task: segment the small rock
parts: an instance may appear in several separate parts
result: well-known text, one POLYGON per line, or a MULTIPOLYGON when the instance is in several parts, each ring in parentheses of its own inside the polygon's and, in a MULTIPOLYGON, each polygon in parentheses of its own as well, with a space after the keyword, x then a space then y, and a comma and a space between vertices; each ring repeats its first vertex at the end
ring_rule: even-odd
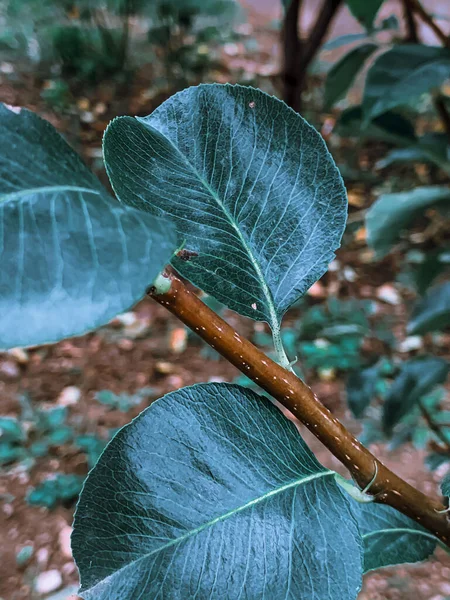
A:
POLYGON ((178 375, 172 375, 168 377, 167 382, 171 389, 178 389, 184 386, 184 382, 182 378, 178 375))
POLYGON ((8 503, 3 505, 2 509, 6 516, 9 517, 14 513, 14 509, 12 504, 8 503))
POLYGON ((336 259, 334 259, 329 265, 329 266, 328 270, 332 272, 336 272, 340 270, 341 269, 341 265, 339 261, 336 259))
POLYGON ((224 378, 220 376, 213 376, 208 379, 208 382, 213 383, 222 383, 226 381, 225 378, 224 378))
POLYGON ((19 377, 20 375, 20 371, 19 367, 16 362, 12 361, 4 361, 0 367, 0 373, 8 377, 8 378, 15 379, 19 377))
POLYGON ((396 288, 389 284, 384 284, 378 288, 376 294, 378 299, 392 305, 398 305, 401 301, 401 297, 399 293, 396 288))
POLYGON ((180 327, 172 330, 170 334, 169 344, 170 350, 176 354, 182 354, 186 348, 187 344, 187 331, 185 327, 180 327))
POLYGON ((81 391, 78 387, 74 386, 69 386, 64 388, 60 394, 57 399, 57 403, 62 406, 71 406, 77 404, 81 397, 81 391))
POLYGON ((36 553, 36 560, 38 564, 42 567, 44 567, 47 565, 49 558, 49 552, 48 548, 44 547, 41 547, 36 553))
POLYGON ((74 563, 72 562, 66 562, 62 567, 62 572, 66 575, 70 575, 75 572, 75 570, 76 568, 74 563))
POLYGON ((130 311, 117 315, 110 324, 115 325, 120 325, 125 327, 134 325, 138 320, 137 316, 134 312, 130 311))
POLYGON ((158 361, 155 366, 156 371, 161 374, 165 374, 165 375, 173 373, 175 371, 175 367, 172 363, 164 361, 158 361))
POLYGON ((12 357, 20 364, 25 364, 28 362, 29 358, 27 351, 22 348, 16 347, 18 348, 13 348, 8 351, 8 354, 12 357))
POLYGON ((14 73, 14 66, 12 63, 8 62, 1 62, 0 65, 0 72, 6 74, 10 74, 14 73))
POLYGON ((345 266, 342 273, 345 280, 352 282, 356 281, 357 277, 357 275, 353 268, 349 266, 345 266))
POLYGON ((324 298, 326 295, 326 291, 323 285, 319 282, 315 282, 309 289, 306 293, 313 298, 324 298))
POLYGON ((423 345, 423 341, 421 336, 409 336, 402 341, 398 343, 397 348, 398 352, 406 353, 415 350, 421 349, 423 345))
POLYGON ((35 581, 35 591, 39 594, 47 594, 56 590, 61 587, 62 583, 62 577, 59 571, 55 569, 53 569, 42 573, 38 575, 35 581))
POLYGON ((439 586, 439 590, 444 594, 449 595, 450 593, 450 583, 444 582, 439 586))
POLYGON ((92 124, 95 120, 95 118, 94 114, 90 111, 85 111, 80 114, 80 118, 81 122, 88 124, 92 124))
POLYGON ((71 545, 70 540, 72 532, 72 527, 69 525, 64 525, 60 531, 58 539, 61 552, 65 557, 70 558, 72 557, 71 545))

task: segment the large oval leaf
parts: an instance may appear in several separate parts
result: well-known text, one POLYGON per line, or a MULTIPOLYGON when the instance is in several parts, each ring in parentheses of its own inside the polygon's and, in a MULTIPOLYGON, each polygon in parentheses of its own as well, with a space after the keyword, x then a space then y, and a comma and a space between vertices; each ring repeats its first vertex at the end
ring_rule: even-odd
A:
POLYGON ((104 151, 107 170, 116 193, 123 202, 154 213, 169 215, 176 224, 181 241, 186 241, 186 248, 198 254, 187 262, 175 257, 174 266, 196 285, 236 311, 255 319, 268 321, 275 329, 285 311, 324 273, 340 242, 346 219, 346 196, 341 177, 319 134, 284 103, 254 88, 226 85, 201 85, 176 94, 145 119, 125 117, 114 120, 105 133, 104 151))
POLYGON ((417 562, 427 559, 434 551, 438 542, 437 538, 414 521, 388 506, 374 503, 364 504, 355 502, 353 506, 354 513, 359 525, 364 545, 364 572, 392 565, 417 562))
POLYGON ((122 206, 108 194, 75 153, 49 123, 25 109, 10 109, 0 104, 0 135, 2 146, 0 153, 0 263, 0 348, 34 345, 55 341, 103 325, 118 313, 128 308, 144 295, 145 290, 171 256, 176 247, 175 236, 172 228, 147 214, 122 206))
POLYGON ((226 384, 203 384, 173 392, 153 404, 113 439, 86 481, 76 513, 72 546, 81 577, 83 597, 90 600, 130 600, 161 597, 176 600, 192 598, 259 600, 263 598, 302 600, 350 600, 356 597, 361 583, 362 560, 360 539, 349 502, 336 484, 333 473, 319 464, 302 440, 295 427, 266 399, 245 388, 226 384))
POLYGON ((409 105, 415 102, 421 95, 441 86, 450 75, 450 50, 439 47, 432 47, 419 44, 398 44, 380 56, 369 70, 366 81, 363 100, 363 108, 367 121, 395 107, 409 105))

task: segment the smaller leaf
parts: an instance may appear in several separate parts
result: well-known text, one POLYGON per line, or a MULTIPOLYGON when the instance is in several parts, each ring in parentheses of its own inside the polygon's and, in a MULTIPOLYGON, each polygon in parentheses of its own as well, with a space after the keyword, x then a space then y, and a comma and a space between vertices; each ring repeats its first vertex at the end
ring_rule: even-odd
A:
POLYGON ((343 111, 341 114, 337 123, 337 130, 339 134, 345 137, 357 137, 361 139, 375 139, 402 146, 415 143, 417 139, 415 134, 414 127, 410 120, 395 112, 389 111, 377 117, 368 124, 363 124, 363 114, 361 106, 354 106, 343 111))
POLYGON ((434 287, 426 294, 426 295, 416 306, 414 310, 410 321, 407 328, 408 334, 423 334, 431 331, 442 330, 450 325, 450 281, 434 287))
POLYGON ((450 50, 444 48, 427 46, 419 44, 398 44, 383 54, 374 62, 367 75, 363 99, 363 108, 366 122, 395 107, 411 105, 423 94, 440 87, 450 75, 450 50))
POLYGON ((347 403, 355 418, 361 418, 369 405, 376 394, 376 389, 379 376, 379 366, 377 364, 371 367, 352 372, 347 379, 347 403))
POLYGON ((389 252, 398 239, 400 232, 407 227, 421 214, 428 208, 435 206, 440 206, 450 202, 450 188, 441 186, 422 187, 406 192, 387 194, 381 195, 369 210, 366 217, 367 239, 368 243, 375 251, 378 257, 382 257, 389 252))
POLYGON ((448 473, 443 479, 441 483, 441 491, 443 495, 449 497, 450 495, 450 473, 448 473))
POLYGON ((353 502, 352 507, 360 529, 364 545, 364 572, 397 564, 418 562, 427 559, 435 550, 437 543, 437 539, 417 523, 389 506, 376 503, 364 504, 353 502))
POLYGON ((442 359, 434 357, 424 357, 411 360, 403 364, 400 373, 394 381, 385 400, 383 415, 383 427, 386 432, 390 433, 395 425, 409 412, 414 408, 418 401, 436 385, 445 382, 449 371, 449 363, 442 359))
POLYGON ((367 30, 371 31, 373 28, 373 22, 384 0, 347 0, 347 5, 353 15, 367 30))
POLYGON ((373 43, 367 43, 356 47, 348 53, 340 60, 334 64, 327 77, 325 87, 325 108, 329 108, 339 100, 346 95, 354 80, 368 58, 374 53, 378 46, 373 43))

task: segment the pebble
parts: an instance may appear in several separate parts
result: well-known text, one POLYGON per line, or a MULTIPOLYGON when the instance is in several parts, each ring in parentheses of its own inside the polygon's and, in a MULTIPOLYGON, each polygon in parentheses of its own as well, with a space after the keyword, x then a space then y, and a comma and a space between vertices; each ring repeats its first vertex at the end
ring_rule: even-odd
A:
POLYGON ((55 569, 51 569, 53 570, 46 571, 38 575, 35 581, 35 591, 39 594, 47 594, 56 590, 62 585, 62 577, 59 571, 55 569))
POLYGON ((1 364, 0 369, 0 373, 12 379, 18 378, 20 375, 20 370, 18 365, 13 361, 6 361, 1 364))
POLYGON ((450 583, 444 582, 439 586, 439 590, 444 594, 449 595, 450 593, 450 583))
POLYGON ((401 301, 401 297, 399 293, 392 285, 388 284, 384 284, 378 288, 376 294, 378 299, 392 305, 398 305, 401 301))
POLYGON ((62 554, 66 557, 71 559, 72 555, 70 539, 72 531, 72 526, 66 525, 62 527, 59 533, 59 544, 62 554))
POLYGON ((47 565, 49 558, 49 552, 48 548, 44 547, 41 547, 36 553, 36 560, 38 564, 42 567, 44 567, 47 565))
POLYGON ((74 386, 68 386, 63 389, 59 395, 57 399, 57 403, 61 406, 71 406, 77 404, 81 397, 81 391, 78 387, 74 386))
POLYGON ((402 353, 406 353, 415 350, 421 349, 423 345, 423 341, 421 336, 409 336, 402 341, 397 344, 397 350, 402 353))

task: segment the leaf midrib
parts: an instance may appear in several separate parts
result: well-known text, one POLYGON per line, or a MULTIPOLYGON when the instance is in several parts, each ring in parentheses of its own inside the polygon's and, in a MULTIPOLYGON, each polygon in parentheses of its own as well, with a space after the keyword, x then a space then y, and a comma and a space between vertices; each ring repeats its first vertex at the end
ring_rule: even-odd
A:
POLYGON ((87 591, 91 592, 99 585, 103 585, 107 580, 116 576, 121 572, 133 565, 157 553, 165 550, 170 547, 183 542, 220 522, 221 522, 247 509, 291 488, 306 484, 319 478, 328 476, 335 477, 334 471, 327 470, 316 473, 291 482, 268 492, 248 502, 193 529, 181 536, 173 539, 168 542, 132 561, 122 567, 96 583, 92 587, 84 588, 82 584, 80 591, 87 591))
POLYGON ((263 294, 266 299, 269 310, 270 318, 270 324, 273 331, 279 330, 279 322, 272 294, 266 283, 261 267, 237 224, 217 193, 210 185, 200 174, 196 168, 187 158, 169 137, 165 136, 161 131, 141 119, 137 121, 151 131, 164 138, 181 158, 185 164, 199 180, 223 212, 230 224, 237 234, 254 268, 260 284, 263 294))
POLYGON ((62 185, 60 186, 44 186, 35 188, 31 188, 9 193, 8 194, 0 195, 0 203, 5 202, 18 200, 34 194, 39 194, 65 192, 79 192, 100 195, 99 191, 94 189, 77 186, 62 185))

